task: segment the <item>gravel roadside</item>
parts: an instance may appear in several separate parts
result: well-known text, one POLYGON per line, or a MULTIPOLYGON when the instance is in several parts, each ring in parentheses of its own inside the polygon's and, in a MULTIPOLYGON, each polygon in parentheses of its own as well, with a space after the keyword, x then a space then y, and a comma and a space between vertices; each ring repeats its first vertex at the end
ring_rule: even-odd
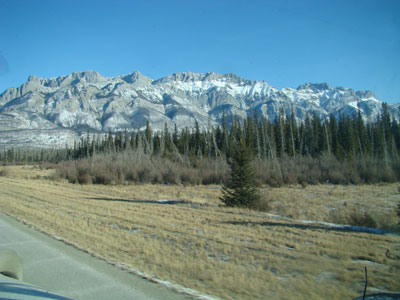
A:
POLYGON ((120 269, 60 241, 54 239, 23 224, 7 216, 0 212, 0 249, 15 250, 22 260, 24 269, 24 281, 55 293, 75 299, 150 299, 192 299, 187 296, 168 289, 162 286, 120 269))

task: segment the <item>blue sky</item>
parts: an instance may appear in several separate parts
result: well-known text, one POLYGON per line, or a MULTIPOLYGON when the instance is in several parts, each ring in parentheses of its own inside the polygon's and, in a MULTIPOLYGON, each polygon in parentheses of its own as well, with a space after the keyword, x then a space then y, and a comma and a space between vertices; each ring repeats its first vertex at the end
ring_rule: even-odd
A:
POLYGON ((295 87, 306 82, 326 82, 330 85, 348 87, 358 90, 373 90, 381 101, 400 103, 400 0, 388 0, 325 0, 258 1, 254 0, 145 0, 141 1, 63 0, 0 0, 0 93, 7 88, 20 86, 31 74, 41 77, 55 77, 76 71, 95 70, 104 76, 113 76, 130 73, 137 70, 154 80, 174 72, 205 72, 234 73, 244 78, 254 80, 264 80, 276 88, 295 87))

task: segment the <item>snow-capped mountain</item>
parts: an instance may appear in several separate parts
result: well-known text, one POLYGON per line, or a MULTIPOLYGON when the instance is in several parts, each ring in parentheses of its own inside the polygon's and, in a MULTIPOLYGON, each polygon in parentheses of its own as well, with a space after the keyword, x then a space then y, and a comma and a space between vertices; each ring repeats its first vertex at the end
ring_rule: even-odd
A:
MULTIPOLYGON (((286 88, 279 90, 262 81, 252 81, 241 78, 233 74, 199 73, 176 73, 157 80, 150 79, 137 72, 131 74, 108 78, 94 71, 84 71, 49 79, 30 76, 27 82, 17 88, 9 88, 0 95, 0 146, 33 146, 62 147, 76 139, 83 132, 88 130, 99 132, 118 131, 128 129, 143 129, 147 121, 156 129, 162 129, 165 123, 171 126, 175 124, 179 127, 193 127, 196 119, 202 127, 219 124, 223 113, 245 117, 251 108, 272 121, 282 108, 287 113, 293 110, 299 120, 304 119, 307 113, 311 114, 315 113, 323 119, 332 113, 337 116, 340 114, 351 115, 359 110, 366 121, 376 119, 380 112, 382 104, 371 91, 357 91, 341 87, 331 88, 327 83, 301 85, 296 89, 286 88)), ((400 116, 398 105, 389 105, 390 112, 397 120, 400 116)))

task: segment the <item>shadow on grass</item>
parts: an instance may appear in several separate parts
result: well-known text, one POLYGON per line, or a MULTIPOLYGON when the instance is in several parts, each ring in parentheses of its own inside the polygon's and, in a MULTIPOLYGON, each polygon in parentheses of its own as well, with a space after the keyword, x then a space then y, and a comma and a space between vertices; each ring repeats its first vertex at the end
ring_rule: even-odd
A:
POLYGON ((150 204, 162 205, 169 204, 189 204, 189 202, 182 200, 172 200, 166 199, 156 200, 144 200, 128 199, 124 199, 106 198, 86 198, 89 200, 103 201, 114 202, 124 202, 131 203, 150 204))
POLYGON ((272 227, 282 227, 299 229, 308 230, 320 230, 342 232, 359 232, 377 234, 381 235, 389 232, 373 228, 360 227, 356 226, 344 225, 331 225, 333 226, 312 223, 308 224, 296 223, 295 224, 291 223, 284 223, 268 221, 263 222, 231 221, 229 222, 221 222, 221 224, 226 224, 247 226, 251 225, 254 226, 256 225, 272 227))

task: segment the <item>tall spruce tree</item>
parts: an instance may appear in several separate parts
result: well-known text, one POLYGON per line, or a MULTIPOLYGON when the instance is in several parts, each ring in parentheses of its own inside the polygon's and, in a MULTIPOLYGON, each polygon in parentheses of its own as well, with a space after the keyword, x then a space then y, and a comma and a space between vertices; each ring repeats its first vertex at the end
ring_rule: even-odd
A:
POLYGON ((227 183, 222 187, 222 195, 220 199, 225 205, 230 206, 252 207, 260 197, 259 194, 254 170, 251 163, 252 159, 251 153, 247 148, 244 140, 242 139, 234 144, 232 155, 228 163, 230 167, 230 176, 227 183))

